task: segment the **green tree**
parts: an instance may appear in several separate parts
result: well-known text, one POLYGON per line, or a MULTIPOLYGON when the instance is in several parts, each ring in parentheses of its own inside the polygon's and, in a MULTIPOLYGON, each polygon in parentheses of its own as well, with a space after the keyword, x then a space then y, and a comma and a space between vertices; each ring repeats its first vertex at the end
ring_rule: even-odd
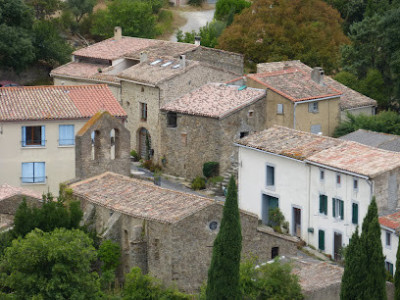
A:
POLYGON ((229 17, 235 14, 239 14, 243 9, 250 7, 251 3, 245 0, 218 0, 216 4, 216 8, 214 18, 217 20, 227 22, 229 17))
POLYGON ((394 299, 396 300, 400 300, 400 243, 397 250, 396 259, 396 270, 394 276, 394 282, 395 288, 394 299))
POLYGON ((201 40, 201 45, 206 47, 213 48, 218 44, 218 38, 226 27, 226 23, 224 22, 214 20, 202 27, 200 27, 199 32, 191 31, 193 32, 187 32, 183 33, 183 32, 179 30, 176 36, 178 42, 194 43, 195 39, 195 36, 200 36, 201 40))
POLYGON ((114 28, 116 26, 121 26, 124 30, 123 32, 125 36, 130 36, 148 38, 154 38, 158 32, 156 28, 156 17, 153 12, 151 3, 142 1, 120 0, 115 0, 109 3, 106 10, 100 10, 93 15, 93 22, 91 30, 92 34, 102 39, 113 36, 114 28))
POLYGON ((340 25, 342 21, 338 12, 330 6, 321 0, 254 0, 250 8, 244 10, 236 16, 232 24, 226 28, 218 40, 218 48, 244 54, 246 60, 255 63, 293 59, 298 59, 312 67, 319 66, 324 68, 328 74, 339 68, 340 58, 339 46, 349 42, 340 25))
POLYGON ((50 19, 51 16, 57 11, 61 9, 62 5, 62 4, 61 0, 25 0, 26 3, 34 9, 36 19, 41 20, 50 19))
POLYGON ((80 22, 84 15, 89 14, 93 12, 93 9, 97 2, 97 0, 67 0, 67 5, 68 9, 72 12, 75 17, 76 22, 80 22))
POLYGON ((226 299, 232 300, 240 298, 239 285, 239 273, 242 237, 241 232, 240 216, 239 212, 237 196, 237 190, 234 177, 232 176, 229 182, 226 200, 223 211, 223 215, 219 232, 214 242, 211 263, 208 273, 206 296, 208 300, 217 299, 221 300, 226 299))
POLYGON ((7 248, 4 256, 0 264, 0 288, 11 293, 18 299, 98 299, 100 291, 98 275, 91 272, 91 262, 96 259, 96 252, 91 240, 86 234, 79 230, 57 229, 49 233, 36 229, 23 238, 14 240, 11 247, 7 248))
POLYGON ((348 300, 365 299, 364 288, 364 281, 367 272, 366 267, 363 263, 365 260, 365 251, 363 251, 363 245, 359 236, 358 227, 352 236, 349 244, 345 250, 344 261, 344 272, 342 278, 340 297, 343 300, 348 300))

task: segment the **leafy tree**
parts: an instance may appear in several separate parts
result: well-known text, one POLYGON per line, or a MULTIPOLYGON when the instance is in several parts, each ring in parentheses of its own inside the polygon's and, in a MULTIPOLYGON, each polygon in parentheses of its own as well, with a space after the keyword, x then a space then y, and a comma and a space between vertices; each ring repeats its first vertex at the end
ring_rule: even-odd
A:
MULTIPOLYGON (((216 8, 214 17, 216 20, 223 21, 227 22, 229 17, 231 17, 235 14, 239 14, 244 8, 246 8, 250 7, 251 3, 245 0, 218 0, 216 4, 216 8)), ((227 25, 230 25, 231 21, 230 23, 227 25)))
POLYGON ((396 300, 400 300, 400 243, 397 250, 396 259, 396 270, 394 276, 394 282, 395 288, 394 299, 396 300))
POLYGON ((363 250, 361 240, 359 236, 358 226, 356 230, 353 234, 349 244, 345 251, 344 272, 342 278, 340 297, 343 300, 350 300, 363 299, 364 291, 364 280, 367 272, 366 267, 363 263, 365 260, 365 253, 363 250))
POLYGON ((226 23, 224 22, 214 20, 202 27, 200 27, 199 32, 191 31, 193 32, 187 32, 183 33, 180 29, 176 36, 178 42, 194 43, 195 39, 195 36, 200 36, 201 40, 201 45, 206 47, 213 48, 217 45, 218 38, 226 27, 226 23))
POLYGON ((362 286, 364 294, 369 299, 386 299, 386 273, 384 263, 384 258, 382 250, 381 237, 381 229, 379 224, 377 204, 374 197, 369 205, 367 214, 363 220, 362 231, 360 240, 364 254, 361 258, 361 263, 366 269, 366 275, 363 279, 363 286, 362 286))
POLYGON ((242 237, 241 233, 240 216, 238 207, 236 183, 232 175, 229 182, 226 200, 223 211, 220 230, 214 242, 212 259, 208 274, 206 295, 207 299, 231 299, 229 300, 239 299, 240 295, 239 288, 239 273, 242 237))
POLYGON ((50 19, 51 16, 57 11, 61 9, 62 5, 62 4, 61 0, 25 0, 26 3, 34 9, 36 19, 41 20, 50 19))
POLYGON ((311 66, 319 66, 324 68, 328 74, 339 68, 339 47, 349 42, 340 25, 342 21, 337 11, 321 0, 311 0, 307 1, 297 0, 255 0, 250 8, 243 10, 241 14, 236 16, 232 24, 223 32, 218 41, 218 48, 244 54, 245 58, 255 63, 293 59, 298 59, 311 66))
POLYGON ((36 228, 24 238, 14 240, 11 247, 7 248, 4 256, 0 264, 0 290, 11 292, 18 299, 98 299, 100 290, 98 277, 96 273, 91 273, 91 263, 96 257, 96 252, 91 240, 86 234, 79 230, 56 229, 48 234, 36 228))
POLYGON ((101 283, 102 287, 106 289, 111 290, 112 284, 115 280, 115 272, 120 262, 120 249, 119 244, 114 242, 110 240, 104 240, 101 244, 98 250, 98 256, 102 264, 101 269, 102 276, 101 277, 101 283))
POLYGON ((123 28, 125 36, 131 36, 149 38, 154 38, 158 32, 156 28, 156 17, 153 13, 152 7, 149 2, 124 0, 115 0, 110 2, 106 10, 100 10, 93 15, 93 24, 91 30, 92 34, 103 39, 113 36, 114 28, 116 26, 120 26, 123 28))
POLYGON ((385 111, 375 115, 371 116, 361 115, 356 116, 351 114, 347 114, 347 121, 341 122, 337 128, 336 126, 333 136, 335 137, 339 137, 360 129, 370 130, 372 131, 381 132, 400 135, 400 115, 394 112, 390 111, 385 111))
POLYGON ((188 0, 188 4, 192 6, 202 6, 202 4, 206 1, 204 0, 188 0))
POLYGON ((89 14, 93 12, 93 9, 97 2, 97 0, 67 0, 67 5, 68 9, 72 12, 75 17, 76 22, 80 22, 84 15, 89 14))

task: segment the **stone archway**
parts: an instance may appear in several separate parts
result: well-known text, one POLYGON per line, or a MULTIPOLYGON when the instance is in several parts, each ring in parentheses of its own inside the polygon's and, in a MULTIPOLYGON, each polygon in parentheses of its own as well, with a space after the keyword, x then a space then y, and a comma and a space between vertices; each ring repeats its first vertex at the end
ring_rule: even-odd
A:
POLYGON ((147 155, 149 159, 150 157, 151 141, 151 137, 149 132, 146 128, 142 127, 138 130, 138 141, 139 139, 138 147, 139 145, 138 151, 139 156, 145 160, 147 155), (146 142, 146 139, 148 139, 148 142, 146 142))

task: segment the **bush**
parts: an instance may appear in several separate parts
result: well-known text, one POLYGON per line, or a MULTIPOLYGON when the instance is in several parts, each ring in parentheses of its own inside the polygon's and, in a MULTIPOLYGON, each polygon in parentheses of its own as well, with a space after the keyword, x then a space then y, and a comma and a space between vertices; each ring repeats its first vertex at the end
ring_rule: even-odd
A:
POLYGON ((136 160, 134 161, 139 161, 140 157, 139 155, 135 150, 131 150, 130 155, 131 156, 136 160))
POLYGON ((191 184, 191 188, 194 190, 196 190, 205 189, 206 185, 206 181, 204 177, 198 176, 195 178, 194 178, 191 184))
POLYGON ((212 161, 204 163, 203 168, 203 175, 207 178, 214 177, 219 175, 219 163, 217 162, 213 162, 212 161))
POLYGON ((283 223, 285 219, 282 213, 279 208, 279 207, 268 210, 270 211, 269 212, 269 225, 274 226, 280 227, 283 223))
POLYGON ((202 6, 202 4, 206 1, 204 0, 188 0, 188 4, 192 6, 202 6))

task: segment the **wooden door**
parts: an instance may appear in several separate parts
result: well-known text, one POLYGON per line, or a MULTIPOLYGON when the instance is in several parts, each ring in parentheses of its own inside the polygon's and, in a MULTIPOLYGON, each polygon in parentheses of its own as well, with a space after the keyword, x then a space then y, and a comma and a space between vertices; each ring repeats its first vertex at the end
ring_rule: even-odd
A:
POLYGON ((293 208, 293 232, 295 236, 300 237, 301 237, 301 209, 297 208, 293 208))
POLYGON ((337 260, 341 260, 341 256, 342 242, 342 234, 335 232, 334 233, 334 259, 337 260))

